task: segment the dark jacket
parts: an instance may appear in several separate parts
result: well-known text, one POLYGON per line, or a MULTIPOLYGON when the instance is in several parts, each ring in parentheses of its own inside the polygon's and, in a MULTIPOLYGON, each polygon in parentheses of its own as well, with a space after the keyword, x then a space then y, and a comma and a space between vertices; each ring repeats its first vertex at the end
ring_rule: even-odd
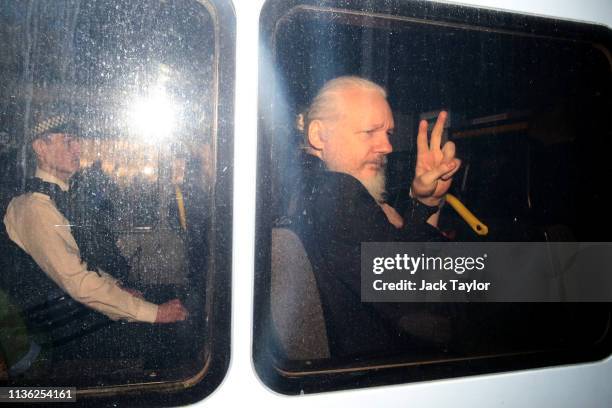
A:
POLYGON ((321 298, 332 357, 343 357, 385 354, 390 351, 396 351, 416 343, 409 333, 401 329, 400 319, 407 313, 407 309, 414 310, 413 304, 403 303, 361 303, 360 248, 361 242, 442 241, 446 240, 437 230, 425 222, 426 213, 422 213, 421 220, 414 216, 420 212, 415 210, 416 205, 407 195, 404 214, 405 224, 400 230, 390 224, 383 211, 360 182, 350 175, 327 171, 321 161, 313 157, 306 157, 304 179, 297 201, 297 206, 291 227, 302 240, 313 268, 321 298))
MULTIPOLYGON (((102 314, 90 309, 73 299, 44 272, 31 257, 10 239, 4 226, 0 230, 0 246, 3 256, 0 263, 0 287, 8 296, 10 301, 17 307, 24 319, 30 335, 44 346, 55 346, 63 344, 113 322, 102 314)), ((128 268, 127 263, 123 257, 115 257, 119 250, 109 241, 113 239, 110 235, 102 236, 107 231, 95 228, 99 221, 94 221, 94 228, 84 226, 82 220, 70 207, 75 208, 72 198, 69 194, 62 192, 58 186, 35 178, 27 181, 25 192, 36 192, 47 195, 52 199, 59 210, 73 224, 72 231, 82 256, 93 267, 106 267, 118 265, 128 268), (102 256, 95 255, 98 251, 102 251, 109 245, 115 250, 102 256), (85 258, 84 254, 95 254, 85 258)), ((89 212, 90 219, 100 219, 89 212)), ((122 275, 127 271, 122 270, 122 275)))

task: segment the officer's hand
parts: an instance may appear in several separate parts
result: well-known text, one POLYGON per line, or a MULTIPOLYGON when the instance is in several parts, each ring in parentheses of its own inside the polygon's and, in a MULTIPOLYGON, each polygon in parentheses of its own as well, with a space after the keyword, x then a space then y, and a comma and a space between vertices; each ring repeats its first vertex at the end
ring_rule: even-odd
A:
POLYGON ((415 174, 411 189, 413 197, 427 205, 432 206, 439 205, 441 200, 450 187, 454 173, 459 169, 461 163, 459 159, 455 158, 455 146, 453 142, 447 142, 441 149, 441 141, 445 122, 447 117, 447 113, 442 111, 438 117, 431 134, 431 139, 428 144, 427 131, 428 125, 426 120, 420 121, 417 139, 417 156, 415 174))
POLYGON ((169 301, 160 305, 159 305, 156 319, 155 323, 170 323, 178 321, 184 321, 187 317, 187 311, 183 306, 179 299, 173 299, 169 301))

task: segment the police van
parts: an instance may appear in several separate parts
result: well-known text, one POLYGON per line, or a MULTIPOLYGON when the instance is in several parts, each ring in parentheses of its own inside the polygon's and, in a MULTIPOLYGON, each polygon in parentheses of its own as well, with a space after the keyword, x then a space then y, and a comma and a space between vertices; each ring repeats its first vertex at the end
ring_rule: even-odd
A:
MULTIPOLYGON (((22 194, 47 194, 61 213, 62 194, 34 189, 29 180, 40 172, 40 151, 33 147, 42 125, 49 133, 73 135, 63 142, 78 160, 78 170, 70 173, 67 225, 53 225, 75 238, 77 257, 88 272, 104 278, 122 269, 121 288, 158 306, 178 299, 187 317, 163 324, 152 324, 153 319, 92 313, 99 305, 86 294, 75 300, 74 288, 56 277, 53 293, 32 285, 29 277, 51 275, 3 230, 0 299, 0 401, 5 402, 73 402, 85 406, 225 406, 236 402, 270 406, 404 405, 419 406, 530 406, 603 407, 612 405, 612 347, 608 234, 611 229, 606 190, 610 176, 612 81, 612 5, 603 0, 574 3, 471 0, 464 3, 402 0, 190 0, 3 1, 0 10, 0 136, 2 213, 22 194), (486 302, 476 296, 458 301, 424 298, 412 303, 402 326, 409 334, 408 348, 339 354, 327 303, 307 244, 293 226, 300 213, 296 192, 304 182, 304 116, 324 83, 341 76, 361 77, 384 87, 395 124, 386 161, 387 203, 407 197, 415 172, 419 123, 428 121, 430 133, 442 111, 447 121, 439 129, 443 142, 453 141, 460 164, 439 214, 439 230, 448 242, 528 248, 573 250, 578 242, 601 243, 607 252, 596 255, 595 275, 547 276, 556 284, 546 297, 486 302), (573 289, 585 286, 600 295, 566 302, 573 289)), ((553 271, 578 260, 563 252, 548 260, 553 271)), ((366 323, 349 319, 345 323, 357 333, 366 323)), ((25 219, 34 237, 42 231, 25 219)), ((361 343, 378 343, 376 336, 369 335, 361 343)), ((508 278, 497 286, 517 284, 508 278)))

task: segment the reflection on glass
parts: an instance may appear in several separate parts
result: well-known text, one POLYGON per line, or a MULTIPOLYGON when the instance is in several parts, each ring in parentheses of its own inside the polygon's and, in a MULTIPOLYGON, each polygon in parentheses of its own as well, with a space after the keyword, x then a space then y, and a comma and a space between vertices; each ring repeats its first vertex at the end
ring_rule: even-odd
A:
MULTIPOLYGON (((212 233, 211 223, 214 152, 215 48, 213 18, 202 2, 108 1, 69 1, 7 2, 0 11, 0 73, 4 79, 0 86, 1 176, 2 217, 12 218, 2 226, 3 277, 0 288, 0 332, 0 378, 37 384, 110 385, 129 383, 188 379, 203 368, 206 357, 206 281, 211 259, 207 243, 212 233), (29 220, 12 214, 22 214, 25 200, 44 199, 50 213, 61 221, 50 227, 45 243, 40 238, 37 215, 29 220), (35 293, 16 296, 24 291, 19 276, 38 276, 35 293), (27 221, 31 237, 22 241, 16 237, 27 221), (65 238, 66 246, 54 251, 59 235, 65 238), (70 269, 61 262, 71 259, 70 269), (59 259, 47 265, 45 258, 59 259)), ((40 225, 46 225, 49 217, 40 215, 40 225)))
POLYGON ((153 88, 146 97, 138 98, 133 101, 128 120, 131 131, 150 143, 154 143, 159 144, 167 141, 177 124, 177 107, 166 91, 166 82, 171 78, 164 71, 168 72, 169 68, 162 66, 160 76, 153 88))
MULTIPOLYGON (((357 370, 370 364, 440 362, 486 356, 525 355, 544 349, 576 350, 586 345, 604 347, 600 342, 606 334, 609 308, 599 305, 551 304, 370 304, 360 301, 360 242, 398 240, 388 212, 355 186, 361 166, 352 173, 339 166, 382 155, 387 156, 385 204, 397 209, 410 197, 409 190, 415 175, 419 121, 437 117, 441 109, 449 112, 442 140, 453 140, 463 167, 455 175, 450 192, 461 199, 489 228, 488 236, 479 236, 446 205, 441 211, 438 227, 447 238, 459 241, 605 241, 610 220, 592 221, 593 208, 603 212, 607 205, 586 174, 592 174, 598 186, 605 185, 605 153, 610 146, 610 123, 607 119, 610 99, 610 62, 597 44, 550 37, 535 37, 454 25, 357 12, 295 7, 275 22, 264 78, 274 85, 261 97, 263 134, 271 149, 260 157, 269 176, 268 204, 261 216, 272 245, 259 248, 270 253, 270 299, 273 328, 260 339, 276 358, 274 367, 280 366, 298 376, 308 377, 307 370, 347 368, 357 370), (315 110, 311 104, 327 80, 348 75, 366 78, 384 86, 395 123, 395 132, 386 139, 376 133, 390 122, 382 119, 364 128, 361 133, 379 144, 350 157, 358 142, 346 143, 312 166, 313 154, 324 151, 326 140, 344 137, 350 118, 377 118, 376 97, 370 96, 371 109, 362 109, 359 115, 342 112, 350 103, 339 104, 340 96, 315 110), (312 112, 332 129, 306 139, 308 116, 312 112), (332 182, 328 169, 348 174, 332 182), (296 130, 291 123, 300 113, 306 114, 296 130), (333 169, 328 162, 334 153, 339 157, 333 169), (360 211, 368 201, 372 211, 360 211), (277 343, 268 341, 266 336, 275 336, 277 343)), ((533 364, 526 356, 521 364, 533 364)))

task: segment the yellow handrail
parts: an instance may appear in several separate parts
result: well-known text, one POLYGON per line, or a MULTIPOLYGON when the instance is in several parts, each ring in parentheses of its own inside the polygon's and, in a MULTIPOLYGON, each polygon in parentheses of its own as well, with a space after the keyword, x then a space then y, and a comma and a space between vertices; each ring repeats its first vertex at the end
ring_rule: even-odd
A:
POLYGON ((478 235, 484 236, 488 234, 488 227, 478 219, 476 217, 467 207, 460 202, 458 198, 457 198, 451 194, 446 194, 445 198, 447 203, 451 205, 455 211, 459 214, 474 231, 478 235))
POLYGON ((175 195, 176 195, 178 211, 180 225, 185 232, 187 228, 186 213, 183 194, 179 186, 175 184, 175 195))

